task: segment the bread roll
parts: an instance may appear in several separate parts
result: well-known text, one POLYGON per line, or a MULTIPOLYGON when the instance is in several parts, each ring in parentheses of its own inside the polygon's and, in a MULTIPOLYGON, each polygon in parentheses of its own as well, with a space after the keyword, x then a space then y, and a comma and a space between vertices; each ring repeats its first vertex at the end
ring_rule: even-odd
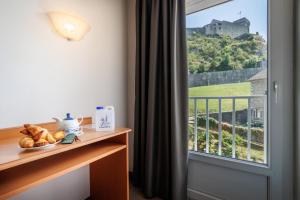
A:
POLYGON ((19 141, 19 143, 20 147, 25 148, 32 148, 34 145, 34 140, 30 137, 24 136, 26 137, 22 137, 19 141))

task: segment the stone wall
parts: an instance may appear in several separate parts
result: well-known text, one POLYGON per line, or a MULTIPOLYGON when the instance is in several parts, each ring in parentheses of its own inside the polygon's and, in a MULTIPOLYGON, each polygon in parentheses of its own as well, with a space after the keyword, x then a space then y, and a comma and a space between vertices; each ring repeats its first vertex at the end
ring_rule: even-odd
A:
MULTIPOLYGON (((247 124, 247 111, 248 113, 247 109, 243 109, 245 110, 240 110, 236 111, 236 125, 243 125, 247 124)), ((227 123, 232 124, 232 112, 222 112, 222 122, 226 122, 227 123)), ((210 113, 209 116, 217 120, 218 120, 218 113, 210 113)))
POLYGON ((217 72, 207 72, 195 74, 189 74, 189 87, 205 86, 210 85, 215 85, 229 83, 235 83, 247 81, 250 78, 259 72, 264 68, 261 67, 259 68, 252 68, 240 70, 233 70, 217 72))
POLYGON ((226 35, 232 37, 230 38, 235 38, 244 34, 249 33, 249 26, 242 25, 228 22, 221 22, 220 24, 216 23, 217 24, 210 24, 206 26, 205 27, 205 34, 208 35, 226 35))
MULTIPOLYGON (((251 94, 254 95, 264 95, 266 94, 267 86, 267 80, 266 78, 264 79, 255 80, 251 81, 251 94)), ((255 98, 251 100, 251 108, 256 109, 256 112, 263 112, 264 110, 264 98, 255 98)), ((263 119, 263 116, 259 117, 263 119)), ((256 115, 255 117, 257 117, 256 115)))
POLYGON ((186 29, 186 33, 187 37, 191 37, 193 34, 197 34, 200 33, 205 34, 205 28, 201 28, 203 27, 199 28, 188 28, 186 29))

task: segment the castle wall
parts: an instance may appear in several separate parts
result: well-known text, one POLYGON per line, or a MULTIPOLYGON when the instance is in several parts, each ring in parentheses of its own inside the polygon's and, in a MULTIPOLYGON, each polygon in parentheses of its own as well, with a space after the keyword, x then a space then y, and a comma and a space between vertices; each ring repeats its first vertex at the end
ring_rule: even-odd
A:
POLYGON ((217 29, 217 34, 220 35, 227 35, 233 38, 235 38, 246 33, 249 33, 249 27, 247 26, 236 24, 223 24, 220 31, 220 29, 217 29))
POLYGON ((250 68, 248 69, 236 70, 232 70, 216 72, 207 72, 195 74, 190 74, 189 77, 189 87, 205 86, 209 85, 213 85, 229 83, 235 83, 247 81, 250 78, 262 70, 264 69, 262 68, 250 68))
POLYGON ((249 33, 249 26, 238 24, 226 22, 221 22, 223 23, 216 23, 205 26, 205 34, 208 35, 227 35, 233 38, 237 37, 246 33, 249 33))

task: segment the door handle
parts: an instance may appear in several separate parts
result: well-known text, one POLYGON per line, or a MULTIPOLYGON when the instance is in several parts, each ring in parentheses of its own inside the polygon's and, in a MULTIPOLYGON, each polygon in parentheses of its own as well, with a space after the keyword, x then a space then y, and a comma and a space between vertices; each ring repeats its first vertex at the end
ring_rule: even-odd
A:
POLYGON ((275 98, 275 104, 279 103, 278 102, 278 93, 279 85, 277 81, 274 81, 273 83, 273 87, 275 98))

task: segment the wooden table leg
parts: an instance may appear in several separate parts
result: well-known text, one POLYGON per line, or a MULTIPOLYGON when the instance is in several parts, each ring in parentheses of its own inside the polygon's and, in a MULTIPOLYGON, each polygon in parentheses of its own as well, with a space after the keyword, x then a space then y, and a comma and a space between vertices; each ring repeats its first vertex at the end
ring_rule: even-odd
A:
POLYGON ((96 200, 129 200, 129 187, 128 166, 128 148, 125 149, 107 157, 97 161, 90 164, 90 193, 91 199, 96 200))

